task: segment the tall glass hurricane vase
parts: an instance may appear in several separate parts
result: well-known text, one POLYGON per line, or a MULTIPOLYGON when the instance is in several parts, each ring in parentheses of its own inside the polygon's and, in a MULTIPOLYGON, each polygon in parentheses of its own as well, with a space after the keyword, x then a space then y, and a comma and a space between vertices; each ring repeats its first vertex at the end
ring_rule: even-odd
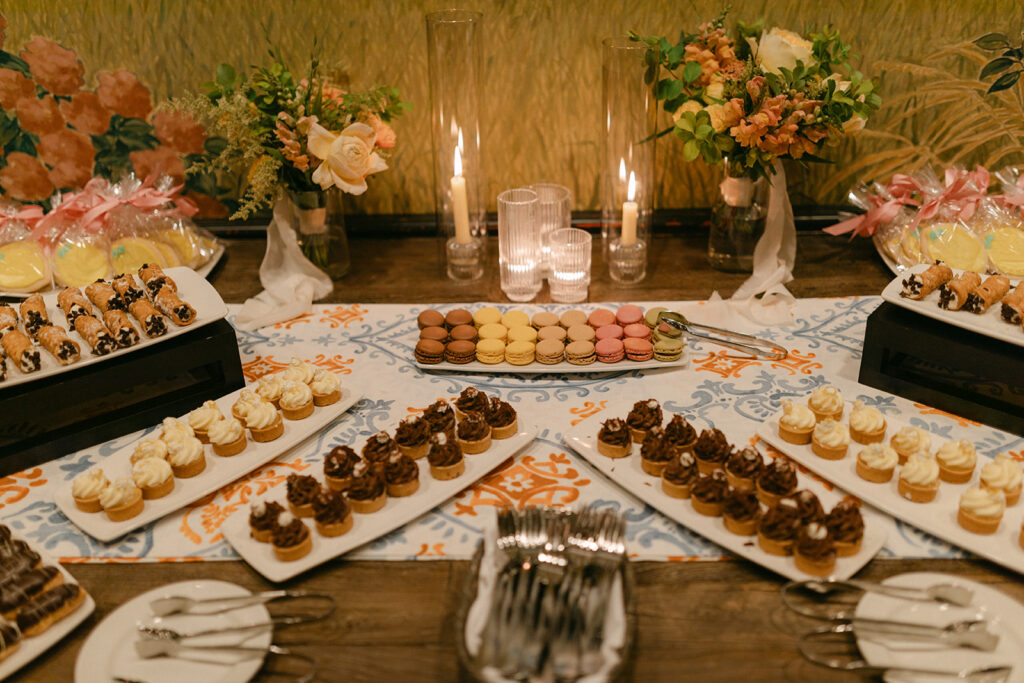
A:
POLYGON ((724 160, 725 177, 719 186, 719 192, 712 210, 709 235, 708 254, 710 265, 715 269, 731 272, 752 272, 754 250, 766 227, 770 189, 769 182, 765 177, 754 178, 744 175, 730 173, 730 164, 724 160))
POLYGON ((343 198, 339 189, 331 188, 330 190, 292 191, 288 192, 288 198, 293 208, 293 222, 299 246, 307 259, 334 279, 341 279, 350 269, 350 255, 344 221, 343 198))

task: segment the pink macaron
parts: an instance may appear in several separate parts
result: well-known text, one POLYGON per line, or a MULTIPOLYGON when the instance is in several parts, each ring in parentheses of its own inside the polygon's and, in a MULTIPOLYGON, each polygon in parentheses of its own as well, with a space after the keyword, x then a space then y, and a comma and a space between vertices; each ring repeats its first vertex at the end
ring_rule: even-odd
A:
POLYGON ((627 338, 622 342, 628 359, 634 361, 643 361, 650 360, 653 356, 654 348, 651 342, 645 339, 633 338, 627 338))
POLYGON ((615 338, 606 338, 598 341, 595 346, 598 361, 606 363, 614 363, 622 360, 625 354, 623 342, 615 338))
POLYGON ((644 313, 643 309, 635 305, 625 305, 619 308, 615 316, 618 324, 624 327, 634 324, 643 322, 644 313))
POLYGON ((623 330, 625 338, 633 338, 650 340, 652 336, 651 330, 645 324, 639 323, 636 323, 625 326, 623 330))
POLYGON ((598 340, 605 339, 621 339, 624 335, 623 328, 616 324, 609 324, 596 329, 596 337, 598 340))
POLYGON ((597 309, 590 314, 587 321, 590 326, 596 329, 612 324, 616 322, 615 314, 610 309, 597 309))

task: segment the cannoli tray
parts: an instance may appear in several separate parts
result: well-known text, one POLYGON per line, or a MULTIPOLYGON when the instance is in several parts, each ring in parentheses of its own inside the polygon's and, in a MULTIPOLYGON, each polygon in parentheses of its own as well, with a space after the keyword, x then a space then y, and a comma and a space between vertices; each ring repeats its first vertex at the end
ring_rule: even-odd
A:
MULTIPOLYGON (((187 325, 178 325, 165 315, 166 332, 162 336, 150 337, 141 329, 138 321, 129 315, 129 320, 139 337, 139 341, 133 345, 119 348, 105 355, 95 355, 88 341, 70 326, 57 302, 58 292, 50 292, 42 295, 48 317, 53 324, 64 329, 69 337, 80 346, 80 358, 67 365, 63 365, 39 343, 35 342, 41 361, 39 370, 26 373, 21 371, 14 359, 9 356, 6 360, 6 380, 0 381, 0 391, 21 384, 73 371, 80 368, 123 356, 138 350, 165 342, 226 317, 227 307, 215 288, 204 278, 188 267, 175 267, 164 271, 176 284, 179 298, 193 307, 196 313, 194 321, 187 325)), ((143 284, 136 275, 132 275, 140 289, 144 289, 143 284)), ((91 313, 99 318, 100 312, 93 306, 91 313)), ((19 320, 19 330, 24 331, 23 320, 19 320)))
MULTIPOLYGON (((448 480, 439 480, 432 477, 426 456, 415 460, 419 468, 419 489, 406 497, 387 497, 384 507, 375 512, 367 514, 352 513, 353 521, 352 528, 341 536, 325 537, 316 532, 313 518, 304 518, 312 539, 312 550, 306 555, 294 561, 282 561, 277 558, 270 543, 257 541, 250 535, 249 506, 241 508, 225 521, 221 528, 224 536, 244 560, 270 581, 282 582, 374 540, 420 517, 471 486, 531 443, 534 438, 534 430, 520 428, 518 433, 507 439, 493 440, 487 451, 477 454, 465 454, 465 471, 458 477, 448 480)), ((278 486, 252 500, 278 501, 287 509, 284 486, 278 486)))
MULTIPOLYGON (((1001 316, 1001 306, 999 302, 994 303, 983 313, 978 314, 962 310, 949 310, 940 308, 938 304, 940 295, 938 289, 919 299, 908 298, 901 295, 903 288, 902 282, 908 275, 921 273, 930 268, 929 264, 918 264, 907 269, 888 284, 881 293, 883 300, 910 311, 986 336, 1020 346, 1024 346, 1024 326, 1005 322, 1001 316)), ((1011 292, 1018 282, 1011 280, 1011 292)), ((963 271, 954 270, 954 276, 959 276, 963 271)), ((982 275, 982 281, 987 277, 982 275)))
MULTIPOLYGON (((71 492, 71 480, 54 491, 54 501, 63 514, 81 530, 100 541, 109 543, 134 530, 172 513, 217 490, 280 456, 329 425, 363 397, 361 392, 350 383, 344 383, 340 400, 330 405, 315 408, 311 416, 300 420, 284 420, 283 434, 275 440, 261 443, 253 440, 246 429, 246 446, 238 455, 223 457, 215 454, 211 445, 203 444, 206 467, 199 474, 189 478, 175 478, 173 490, 167 496, 144 501, 143 512, 124 521, 114 522, 102 511, 94 513, 82 511, 76 504, 71 492)), ((119 478, 130 478, 132 471, 131 456, 139 439, 136 439, 102 459, 98 464, 109 482, 119 478)), ((242 389, 215 400, 222 414, 231 417, 231 408, 242 389)), ((155 438, 159 433, 153 433, 147 438, 155 438)), ((181 417, 187 422, 188 414, 181 417)))
MULTIPOLYGON (((866 446, 851 440, 846 456, 835 461, 820 457, 813 452, 811 445, 796 445, 781 439, 778 428, 781 411, 762 422, 757 434, 780 451, 824 479, 856 496, 881 511, 948 542, 1017 572, 1024 573, 1024 552, 1019 541, 1024 513, 1024 501, 1007 507, 997 531, 990 535, 972 533, 960 525, 957 520, 960 496, 968 489, 978 485, 981 468, 991 459, 979 453, 973 475, 969 482, 960 484, 941 481, 936 497, 928 503, 912 502, 898 492, 899 465, 888 482, 874 483, 861 478, 856 471, 857 453, 866 446)), ((909 423, 908 419, 887 412, 885 416, 887 424, 883 443, 888 445, 892 436, 909 423)), ((947 439, 937 434, 931 434, 933 452, 947 439)), ((872 405, 869 387, 859 387, 859 393, 872 405)), ((842 421, 847 423, 852 403, 847 402, 842 421)), ((878 398, 889 395, 878 393, 878 398)))
MULTIPOLYGON (((793 580, 803 580, 811 577, 797 568, 792 557, 769 554, 759 547, 756 536, 746 536, 735 534, 726 528, 722 518, 702 515, 693 508, 690 500, 671 497, 662 490, 659 478, 645 473, 641 467, 640 444, 632 443, 632 454, 623 458, 609 458, 598 451, 596 438, 601 425, 600 419, 589 418, 564 434, 563 441, 612 482, 675 522, 745 559, 793 580)), ((884 545, 887 535, 881 519, 870 510, 862 509, 864 534, 859 551, 854 555, 837 558, 832 577, 842 579, 851 577, 873 558, 884 545)), ((826 512, 844 498, 844 493, 814 477, 798 471, 798 490, 810 490, 817 496, 826 512)), ((609 416, 625 417, 630 407, 623 403, 619 412, 608 412, 609 416)), ((701 425, 696 421, 691 423, 700 433, 701 425)), ((730 438, 734 445, 740 444, 730 438)))

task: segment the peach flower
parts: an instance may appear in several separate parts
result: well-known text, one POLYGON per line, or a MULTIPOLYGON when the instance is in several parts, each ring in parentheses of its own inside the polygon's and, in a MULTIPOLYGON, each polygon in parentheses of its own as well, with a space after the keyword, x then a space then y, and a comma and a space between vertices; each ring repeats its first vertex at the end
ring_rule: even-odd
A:
POLYGON ((182 154, 200 154, 204 151, 203 146, 206 136, 203 127, 195 121, 188 112, 160 112, 155 114, 152 121, 156 136, 160 142, 182 154))
POLYGON ((25 77, 20 73, 11 69, 1 68, 0 73, 0 107, 7 110, 13 110, 18 100, 25 97, 32 97, 36 95, 35 85, 33 81, 25 77))
POLYGON ((47 169, 37 158, 21 152, 14 152, 7 155, 6 159, 7 163, 0 171, 0 185, 11 198, 27 202, 38 202, 46 200, 54 192, 54 187, 48 175, 47 169))
POLYGON ((65 122, 55 99, 49 94, 40 99, 35 97, 23 97, 17 101, 15 109, 20 126, 26 131, 39 135, 55 132, 65 127, 65 122))
POLYGON ((150 92, 138 79, 135 74, 125 69, 121 69, 113 73, 99 73, 98 78, 100 84, 97 90, 101 104, 115 113, 127 118, 133 118, 146 119, 152 108, 150 92))
POLYGON ((185 192, 183 196, 192 201, 198 208, 197 218, 227 218, 229 214, 228 208, 221 202, 215 198, 204 194, 190 191, 185 192))
POLYGON ((39 156, 51 169, 49 176, 54 185, 59 188, 81 188, 91 179, 96 151, 87 135, 65 128, 58 131, 41 136, 37 149, 39 156))
POLYGON ((396 135, 392 127, 388 124, 382 121, 379 116, 371 114, 366 121, 375 130, 375 145, 380 148, 385 149, 393 149, 396 143, 396 135))
POLYGON ((176 184, 184 182, 184 164, 177 152, 167 146, 160 146, 153 150, 142 150, 130 152, 129 156, 136 174, 140 179, 144 179, 152 175, 156 177, 163 175, 171 177, 176 184))
POLYGON ((36 82, 46 90, 55 95, 70 95, 77 91, 84 82, 83 76, 84 68, 74 51, 64 48, 55 42, 40 36, 34 36, 21 53, 21 57, 28 63, 30 71, 36 82))
POLYGON ((96 93, 83 91, 72 95, 70 101, 61 101, 60 106, 61 111, 69 124, 79 131, 91 135, 101 135, 108 130, 111 116, 111 112, 100 103, 99 97, 96 93))

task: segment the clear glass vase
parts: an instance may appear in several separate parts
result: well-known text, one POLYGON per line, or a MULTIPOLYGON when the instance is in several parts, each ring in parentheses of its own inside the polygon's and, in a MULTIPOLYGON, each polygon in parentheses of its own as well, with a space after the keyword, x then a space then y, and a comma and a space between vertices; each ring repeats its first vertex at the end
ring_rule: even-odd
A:
POLYGON ((711 267, 728 272, 752 272, 754 249, 765 230, 768 211, 769 182, 764 176, 755 179, 747 176, 730 174, 726 163, 726 176, 719 186, 719 192, 711 214, 708 249, 708 256, 711 267))
POLYGON ((345 227, 342 195, 339 189, 333 188, 327 191, 317 190, 298 192, 291 190, 288 194, 294 209, 296 234, 299 245, 304 255, 315 265, 336 280, 344 276, 350 270, 350 254, 345 227))

